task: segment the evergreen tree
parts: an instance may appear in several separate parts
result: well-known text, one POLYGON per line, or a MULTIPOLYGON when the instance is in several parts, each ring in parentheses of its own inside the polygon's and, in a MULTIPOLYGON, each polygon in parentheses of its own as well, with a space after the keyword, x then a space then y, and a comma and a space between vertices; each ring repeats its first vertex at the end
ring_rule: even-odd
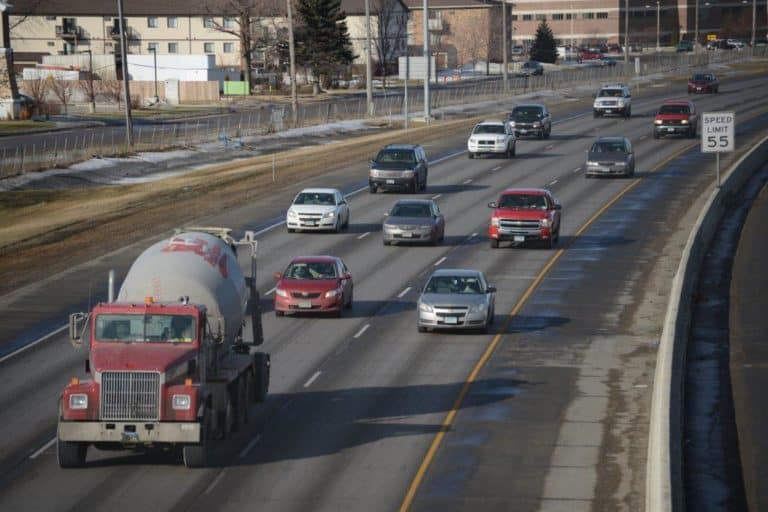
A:
POLYGON ((555 63, 557 56, 556 42, 551 29, 547 24, 546 20, 542 20, 536 32, 535 39, 530 51, 530 59, 545 63, 555 63))
POLYGON ((296 60, 298 64, 311 68, 316 78, 326 77, 344 66, 348 65, 353 61, 354 57, 346 23, 346 13, 340 9, 341 0, 297 0, 297 7, 298 25, 295 32, 296 44, 296 60))

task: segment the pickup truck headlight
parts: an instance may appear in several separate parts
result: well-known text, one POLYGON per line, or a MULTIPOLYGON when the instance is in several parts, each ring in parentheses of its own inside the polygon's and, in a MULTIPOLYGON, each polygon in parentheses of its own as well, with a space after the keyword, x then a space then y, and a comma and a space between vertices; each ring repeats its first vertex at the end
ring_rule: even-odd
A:
POLYGON ((664 122, 662 120, 656 119, 658 120, 654 120, 654 124, 656 125, 660 125, 664 122))
POLYGON ((490 221, 491 226, 498 227, 500 226, 500 219, 495 217, 494 217, 492 218, 491 219, 491 223, 490 221))
POLYGON ((681 124, 685 124, 684 125, 689 123, 689 121, 684 119, 682 121, 681 119, 681 124))
POLYGON ((551 225, 551 219, 549 218, 544 218, 540 219, 540 226, 543 227, 550 227, 551 225))
POLYGON ((88 408, 88 395, 83 393, 77 393, 69 396, 69 409, 74 410, 83 410, 88 408))
POLYGON ((325 213, 323 216, 324 219, 333 219, 335 216, 336 212, 335 211, 332 211, 325 213))
POLYGON ((587 161, 586 164, 588 166, 598 166, 600 165, 599 162, 595 161, 587 161))
POLYGON ((172 397, 172 409, 177 410, 189 410, 191 406, 191 399, 190 395, 186 394, 174 394, 172 397))
POLYGON ((410 170, 405 170, 407 171, 403 171, 402 176, 405 177, 413 177, 414 175, 414 171, 410 170))
POLYGON ((370 171, 370 176, 373 177, 379 177, 380 174, 378 170, 373 169, 371 170, 370 171))
POLYGON ((419 310, 423 312, 431 313, 434 311, 431 305, 423 303, 419 303, 419 310))
POLYGON ((534 128, 538 128, 541 127, 541 123, 539 122, 534 122, 533 125, 534 128))
POLYGON ((516 123, 515 122, 514 120, 510 120, 512 121, 508 121, 509 126, 513 128, 514 128, 516 123))
POLYGON ((284 290, 279 288, 276 288, 275 291, 276 295, 280 296, 281 297, 286 298, 288 297, 288 293, 284 290))

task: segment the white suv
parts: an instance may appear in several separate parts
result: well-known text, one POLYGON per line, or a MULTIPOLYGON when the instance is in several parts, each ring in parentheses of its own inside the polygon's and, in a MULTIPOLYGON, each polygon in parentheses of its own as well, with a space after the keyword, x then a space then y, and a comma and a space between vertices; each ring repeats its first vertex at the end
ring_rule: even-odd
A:
POLYGON ((631 96, 629 87, 623 84, 607 84, 602 86, 596 95, 593 105, 593 114, 595 118, 608 114, 618 114, 627 118, 631 116, 631 96))
POLYGON ((501 121, 483 121, 474 127, 467 143, 468 157, 471 159, 478 155, 486 153, 496 154, 500 154, 510 159, 516 152, 516 139, 513 128, 508 123, 501 121))
POLYGON ((350 214, 348 204, 339 189, 311 188, 302 190, 295 198, 286 215, 286 223, 288 232, 293 232, 297 230, 332 230, 338 232, 348 226, 350 214))

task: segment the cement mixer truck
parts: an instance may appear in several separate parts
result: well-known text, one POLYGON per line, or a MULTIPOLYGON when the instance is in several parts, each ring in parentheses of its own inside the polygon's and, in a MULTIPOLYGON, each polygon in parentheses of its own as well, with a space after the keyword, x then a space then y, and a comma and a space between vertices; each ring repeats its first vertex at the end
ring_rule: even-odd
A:
POLYGON ((88 313, 75 313, 70 316, 69 338, 75 346, 88 345, 88 358, 84 361, 88 379, 73 378, 61 394, 57 438, 58 465, 67 468, 84 466, 89 447, 112 449, 161 447, 181 450, 186 467, 205 467, 210 461, 215 440, 227 437, 249 420, 249 404, 263 401, 268 391, 270 364, 269 355, 255 349, 263 341, 258 295, 255 284, 257 243, 251 231, 237 241, 226 228, 189 228, 149 247, 132 263, 115 300, 112 273, 107 302, 98 304, 88 313))

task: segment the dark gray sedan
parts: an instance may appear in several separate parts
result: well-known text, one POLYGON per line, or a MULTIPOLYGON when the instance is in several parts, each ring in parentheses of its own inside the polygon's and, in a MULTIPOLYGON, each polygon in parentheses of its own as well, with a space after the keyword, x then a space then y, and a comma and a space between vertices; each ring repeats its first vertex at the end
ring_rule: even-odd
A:
POLYGON ((384 245, 389 245, 394 242, 428 242, 435 246, 443 240, 445 232, 445 219, 436 202, 428 199, 400 200, 393 206, 382 226, 384 245))
POLYGON ((585 176, 589 178, 596 176, 607 176, 618 175, 626 177, 634 176, 635 166, 634 154, 631 142, 626 137, 600 137, 593 144, 587 153, 586 169, 585 176))

